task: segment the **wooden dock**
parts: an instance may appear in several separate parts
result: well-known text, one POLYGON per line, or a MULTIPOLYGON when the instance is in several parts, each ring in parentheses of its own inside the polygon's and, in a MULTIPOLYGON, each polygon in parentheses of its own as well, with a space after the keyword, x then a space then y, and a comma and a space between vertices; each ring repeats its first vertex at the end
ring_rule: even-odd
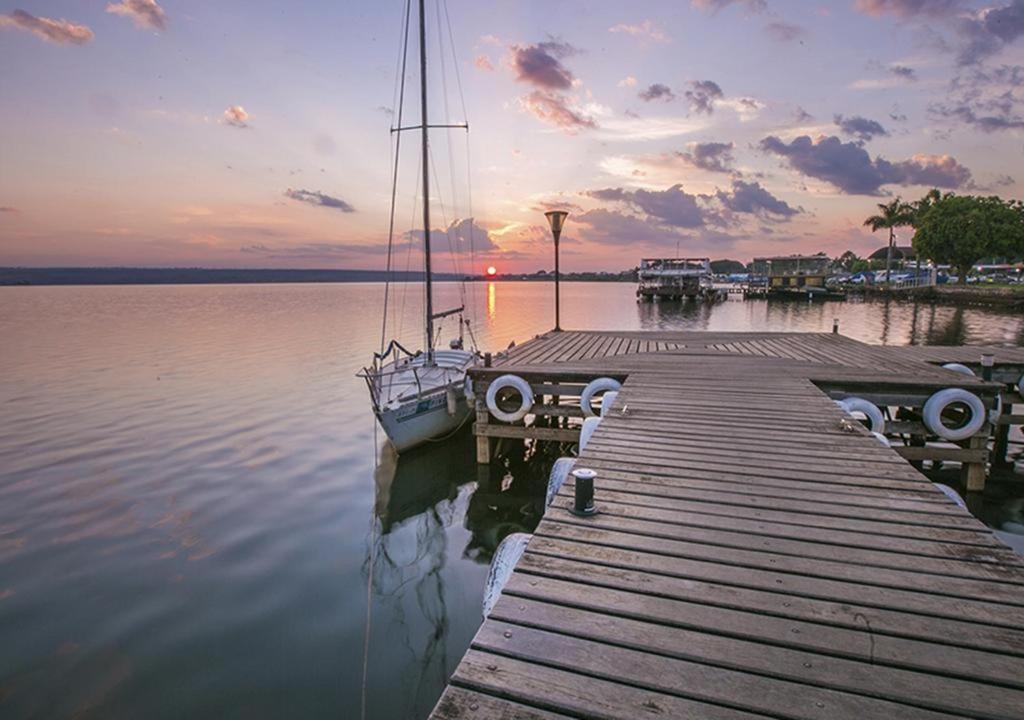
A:
MULTIPOLYGON (((1024 560, 1000 543, 985 526, 950 500, 895 450, 885 447, 835 405, 833 398, 856 394, 879 404, 915 407, 938 389, 957 385, 977 393, 990 408, 1007 383, 955 375, 936 363, 979 359, 982 350, 882 348, 827 334, 562 332, 547 334, 514 348, 477 372, 479 460, 486 461, 494 437, 573 441, 579 409, 563 400, 595 376, 615 376, 624 386, 576 464, 596 471, 597 516, 582 518, 569 513, 574 490, 571 477, 543 518, 489 618, 484 622, 432 714, 436 718, 858 718, 1023 718, 1024 714, 1024 560), (541 403, 534 426, 497 424, 481 401, 485 384, 505 372, 522 376, 544 397, 562 401, 541 403)), ((1001 379, 1024 370, 1024 350, 994 348, 1001 379)), ((973 438, 964 444, 965 480, 984 467, 986 449, 973 438)))

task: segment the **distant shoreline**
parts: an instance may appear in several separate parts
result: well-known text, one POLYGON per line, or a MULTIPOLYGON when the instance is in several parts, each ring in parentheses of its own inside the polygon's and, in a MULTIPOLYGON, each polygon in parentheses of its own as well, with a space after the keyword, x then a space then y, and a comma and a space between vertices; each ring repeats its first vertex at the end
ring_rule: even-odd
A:
MULTIPOLYGON (((383 282, 389 279, 396 282, 422 282, 423 272, 389 272, 378 270, 249 269, 101 267, 89 268, 42 268, 0 267, 0 286, 149 285, 192 284, 254 284, 383 282)), ((512 281, 550 281, 551 275, 525 274, 500 275, 492 278, 480 276, 462 276, 450 273, 434 274, 435 281, 485 281, 489 280, 512 281)), ((634 281, 631 273, 581 273, 563 274, 562 279, 566 281, 634 281)))

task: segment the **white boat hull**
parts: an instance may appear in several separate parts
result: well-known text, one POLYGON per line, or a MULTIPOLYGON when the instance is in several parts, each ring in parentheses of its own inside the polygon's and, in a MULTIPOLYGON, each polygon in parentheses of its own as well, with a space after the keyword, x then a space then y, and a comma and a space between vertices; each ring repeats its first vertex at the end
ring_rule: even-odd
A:
POLYGON ((447 392, 443 391, 434 393, 419 400, 413 400, 396 408, 385 409, 377 414, 378 419, 393 446, 400 453, 432 440, 440 439, 456 430, 467 418, 471 410, 460 387, 453 387, 456 398, 454 415, 448 412, 447 392))

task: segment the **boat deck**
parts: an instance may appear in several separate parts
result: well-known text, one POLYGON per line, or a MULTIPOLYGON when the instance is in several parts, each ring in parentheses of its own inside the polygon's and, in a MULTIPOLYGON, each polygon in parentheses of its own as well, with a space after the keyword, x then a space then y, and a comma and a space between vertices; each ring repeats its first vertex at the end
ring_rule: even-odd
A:
MULTIPOLYGON (((497 358, 494 368, 472 371, 480 379, 511 371, 528 379, 557 369, 567 378, 605 373, 626 378, 622 390, 576 464, 596 470, 597 516, 582 519, 568 512, 573 494, 571 477, 541 522, 490 617, 481 626, 433 713, 433 718, 858 718, 1024 717, 1024 561, 896 453, 847 420, 827 394, 830 387, 863 387, 894 398, 956 384, 985 392, 992 384, 936 367, 935 362, 978 358, 981 349, 882 348, 827 334, 565 332, 538 337, 497 358)), ((1024 364, 1024 350, 995 348, 997 363, 1024 364)))

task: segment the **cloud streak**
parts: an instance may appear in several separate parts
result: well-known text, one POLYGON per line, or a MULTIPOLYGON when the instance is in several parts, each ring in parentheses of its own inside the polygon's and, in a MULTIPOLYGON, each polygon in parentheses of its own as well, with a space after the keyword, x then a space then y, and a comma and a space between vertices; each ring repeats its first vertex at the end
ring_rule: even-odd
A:
POLYGON ((669 42, 670 39, 662 29, 649 20, 645 20, 641 23, 637 24, 630 24, 620 23, 609 28, 609 32, 624 34, 639 38, 661 43, 669 42))
POLYGON ((90 28, 84 25, 73 23, 64 19, 56 20, 43 17, 36 17, 21 9, 16 9, 9 15, 0 15, 0 27, 11 27, 29 32, 44 40, 58 44, 84 45, 94 39, 94 34, 90 28))
POLYGON ((675 99, 675 95, 669 87, 661 83, 655 83, 639 93, 638 97, 644 101, 648 102, 660 99, 666 101, 670 101, 675 99))
POLYGON ((301 189, 294 189, 290 188, 284 192, 285 196, 291 199, 308 204, 338 210, 345 213, 351 213, 355 212, 355 208, 344 200, 326 194, 318 191, 312 191, 301 189))
POLYGON ((123 0, 117 3, 110 2, 106 8, 106 12, 130 18, 138 28, 158 30, 162 31, 166 29, 167 19, 164 9, 154 0, 123 0))

